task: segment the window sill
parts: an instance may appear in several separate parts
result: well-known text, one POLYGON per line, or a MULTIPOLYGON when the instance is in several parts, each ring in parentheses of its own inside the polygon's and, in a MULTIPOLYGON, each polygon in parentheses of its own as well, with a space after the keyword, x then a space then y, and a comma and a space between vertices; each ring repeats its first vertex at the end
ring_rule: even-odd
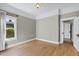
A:
POLYGON ((5 39, 5 41, 12 41, 17 39, 14 38, 9 38, 5 39))

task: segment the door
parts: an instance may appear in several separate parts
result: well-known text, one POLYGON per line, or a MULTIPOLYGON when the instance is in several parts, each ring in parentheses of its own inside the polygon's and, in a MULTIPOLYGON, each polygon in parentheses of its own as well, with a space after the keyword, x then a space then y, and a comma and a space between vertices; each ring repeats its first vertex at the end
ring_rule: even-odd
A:
POLYGON ((63 25, 64 32, 63 30, 64 34, 63 33, 64 37, 64 39, 63 37, 64 41, 66 41, 71 42, 72 40, 72 22, 70 21, 65 21, 67 22, 63 22, 64 27, 63 25))
POLYGON ((69 39, 70 39, 70 23, 64 23, 64 38, 69 39))

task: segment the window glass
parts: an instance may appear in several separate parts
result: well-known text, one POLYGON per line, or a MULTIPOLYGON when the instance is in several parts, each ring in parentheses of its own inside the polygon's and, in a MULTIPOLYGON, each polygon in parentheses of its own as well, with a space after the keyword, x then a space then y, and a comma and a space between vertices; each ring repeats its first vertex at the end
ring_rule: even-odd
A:
POLYGON ((15 36, 15 29, 14 24, 15 26, 15 20, 14 22, 15 19, 11 17, 7 16, 6 19, 6 39, 10 38, 14 38, 15 36))

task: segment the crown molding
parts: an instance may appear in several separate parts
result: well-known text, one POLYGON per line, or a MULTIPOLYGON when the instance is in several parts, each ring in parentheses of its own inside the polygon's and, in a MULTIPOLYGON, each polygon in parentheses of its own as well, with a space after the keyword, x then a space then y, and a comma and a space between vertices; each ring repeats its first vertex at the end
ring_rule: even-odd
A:
MULTIPOLYGON (((58 15, 58 9, 53 11, 52 11, 42 14, 38 15, 36 18, 36 20, 40 20, 45 18, 48 17, 58 15)), ((70 13, 75 12, 79 10, 79 8, 75 7, 74 8, 72 7, 68 8, 61 9, 61 15, 70 13)))
MULTIPOLYGON (((38 20, 48 17, 58 15, 58 10, 59 9, 53 10, 49 12, 42 13, 36 16, 34 15, 32 15, 23 11, 13 7, 7 4, 3 3, 1 4, 0 5, 0 9, 5 10, 5 11, 13 13, 19 15, 29 18, 34 20, 38 20)), ((79 10, 78 5, 77 7, 73 6, 74 7, 65 8, 61 9, 61 15, 69 13, 74 12, 79 10)))
POLYGON ((30 14, 18 9, 11 6, 5 3, 1 3, 3 4, 0 4, 0 9, 8 12, 22 16, 35 20, 35 18, 36 16, 30 14))

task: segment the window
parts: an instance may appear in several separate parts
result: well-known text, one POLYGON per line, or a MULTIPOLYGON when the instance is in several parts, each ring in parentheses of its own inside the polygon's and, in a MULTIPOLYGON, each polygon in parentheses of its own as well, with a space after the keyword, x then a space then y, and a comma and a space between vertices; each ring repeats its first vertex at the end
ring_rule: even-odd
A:
POLYGON ((5 31, 5 36, 6 40, 15 40, 16 38, 16 17, 8 16, 6 16, 5 25, 5 29, 6 33, 5 31))

